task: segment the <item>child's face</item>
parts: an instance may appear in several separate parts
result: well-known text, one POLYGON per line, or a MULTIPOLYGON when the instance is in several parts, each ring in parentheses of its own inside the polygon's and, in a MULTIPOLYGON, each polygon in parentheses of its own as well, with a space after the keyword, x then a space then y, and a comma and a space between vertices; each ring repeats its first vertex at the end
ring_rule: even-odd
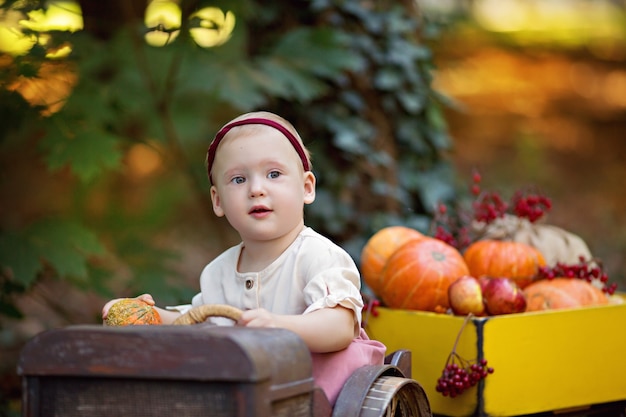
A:
POLYGON ((226 216, 229 222, 239 233, 243 240, 266 241, 276 239, 300 230, 303 224, 303 205, 312 203, 315 197, 315 176, 310 172, 304 172, 301 160, 290 142, 276 129, 265 126, 254 126, 254 128, 236 132, 230 132, 219 145, 212 171, 214 184, 211 188, 211 196, 215 213, 219 216, 226 216))

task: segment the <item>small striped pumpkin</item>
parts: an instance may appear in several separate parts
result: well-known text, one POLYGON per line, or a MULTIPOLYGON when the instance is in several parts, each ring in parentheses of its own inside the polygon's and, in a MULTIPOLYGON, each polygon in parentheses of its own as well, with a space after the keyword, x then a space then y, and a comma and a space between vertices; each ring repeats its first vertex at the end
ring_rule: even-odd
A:
POLYGON ((162 324, 161 318, 157 310, 147 303, 138 299, 130 298, 126 298, 117 302, 110 307, 105 320, 105 324, 109 326, 149 325, 155 325, 162 324))

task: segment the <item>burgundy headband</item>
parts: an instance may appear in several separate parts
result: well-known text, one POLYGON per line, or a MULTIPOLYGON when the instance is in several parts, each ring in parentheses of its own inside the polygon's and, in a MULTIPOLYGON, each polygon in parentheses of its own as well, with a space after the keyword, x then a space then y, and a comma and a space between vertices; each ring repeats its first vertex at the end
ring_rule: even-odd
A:
POLYGON ((294 134, 281 124, 272 120, 264 118, 249 118, 235 121, 224 126, 216 135, 208 149, 207 158, 207 169, 209 178, 212 184, 213 182, 211 172, 215 157, 217 148, 224 136, 234 127, 243 125, 256 124, 266 125, 274 128, 282 133, 290 142, 298 154, 302 162, 305 171, 310 171, 310 165, 303 147, 298 139, 294 135, 294 134))

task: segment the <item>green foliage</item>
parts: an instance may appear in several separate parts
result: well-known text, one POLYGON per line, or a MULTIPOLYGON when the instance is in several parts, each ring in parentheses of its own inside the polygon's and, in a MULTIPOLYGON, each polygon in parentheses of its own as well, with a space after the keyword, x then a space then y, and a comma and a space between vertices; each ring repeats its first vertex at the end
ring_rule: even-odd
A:
POLYGON ((38 109, 33 109, 25 99, 17 92, 5 90, 0 83, 0 122, 0 145, 7 140, 10 136, 18 135, 24 123, 28 122, 29 118, 37 117, 38 109))
MULTIPOLYGON (((226 246, 226 235, 212 216, 202 162, 209 140, 220 125, 241 112, 264 108, 278 113, 295 123, 312 152, 319 186, 316 203, 307 209, 307 223, 341 243, 356 257, 369 234, 386 225, 401 223, 424 230, 435 202, 452 197, 452 174, 444 154, 451 146, 440 108, 443 100, 431 88, 432 55, 420 37, 431 30, 425 21, 400 3, 374 9, 356 0, 332 1, 259 3, 247 1, 228 1, 228 7, 241 12, 231 39, 225 45, 205 50, 194 45, 183 27, 177 41, 158 49, 143 42, 141 28, 127 25, 105 42, 85 32, 54 34, 52 42, 69 41, 74 49, 68 58, 53 63, 47 62, 41 48, 13 61, 12 73, 0 82, 3 87, 18 77, 35 79, 43 76, 41 66, 44 62, 75 76, 76 82, 60 111, 49 115, 26 105, 20 95, 3 91, 2 112, 17 122, 10 132, 25 149, 35 141, 49 172, 41 173, 42 181, 62 181, 69 189, 63 209, 41 207, 32 218, 18 213, 0 221, 0 259, 2 282, 9 294, 28 289, 44 271, 52 271, 59 278, 91 288, 106 296, 121 296, 114 291, 121 286, 128 295, 148 291, 168 303, 188 301, 195 289, 180 288, 174 267, 181 255, 165 236, 190 220, 178 214, 199 206, 210 229, 201 231, 226 246), (139 185, 129 172, 129 152, 141 144, 155 151, 162 159, 162 169, 139 185)), ((0 314, 10 313, 10 297, 0 298, 0 314)))
POLYGON ((404 224, 426 232, 435 203, 451 199, 454 193, 452 171, 445 154, 452 146, 440 108, 441 99, 430 87, 432 60, 430 50, 421 40, 429 24, 400 4, 374 9, 355 1, 337 2, 317 2, 318 19, 314 24, 332 24, 345 42, 346 51, 351 51, 355 64, 343 76, 330 80, 332 95, 323 95, 309 103, 294 106, 290 101, 280 101, 271 108, 295 122, 311 151, 320 190, 315 204, 307 208, 307 221, 321 231, 339 241, 358 259, 363 244, 370 235, 382 227, 394 224, 404 224))
POLYGON ((34 224, 19 233, 6 233, 0 236, 0 265, 9 266, 11 270, 10 275, 13 281, 19 285, 26 287, 32 285, 43 267, 41 260, 53 266, 59 275, 65 277, 71 277, 85 280, 88 276, 87 269, 89 257, 104 254, 104 248, 93 231, 88 229, 72 220, 56 219, 45 219, 34 224))
MULTIPOLYGON (((67 128, 61 122, 49 124, 46 135, 42 140, 41 147, 46 156, 46 161, 49 169, 56 170, 69 166, 76 175, 84 182, 88 182, 101 175, 106 168, 114 169, 118 167, 122 156, 121 151, 118 147, 118 140, 116 136, 87 123, 75 123, 76 128, 69 131, 63 131, 67 128)), ((55 120, 59 117, 55 115, 51 118, 55 120)))

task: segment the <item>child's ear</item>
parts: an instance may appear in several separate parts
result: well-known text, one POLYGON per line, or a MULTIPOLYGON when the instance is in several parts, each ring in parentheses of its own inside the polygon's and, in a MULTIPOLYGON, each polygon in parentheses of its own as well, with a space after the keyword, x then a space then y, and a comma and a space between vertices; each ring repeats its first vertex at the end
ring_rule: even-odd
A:
POLYGON ((314 175, 311 171, 307 171, 304 175, 304 204, 310 204, 314 202, 316 194, 315 193, 316 179, 314 175))
POLYGON ((218 217, 223 217, 225 214, 221 206, 221 203, 219 195, 216 187, 213 185, 210 190, 212 203, 214 212, 218 217))

